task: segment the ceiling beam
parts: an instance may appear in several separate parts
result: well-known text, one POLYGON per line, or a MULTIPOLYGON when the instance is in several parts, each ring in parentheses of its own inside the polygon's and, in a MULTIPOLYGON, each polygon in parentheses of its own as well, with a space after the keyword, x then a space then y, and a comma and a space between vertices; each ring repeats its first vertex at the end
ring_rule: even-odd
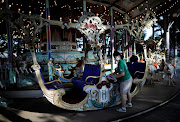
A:
POLYGON ((116 0, 110 5, 113 6, 117 3, 121 1, 122 0, 116 0))
POLYGON ((127 12, 126 9, 123 8, 115 4, 121 0, 116 0, 112 3, 108 1, 102 0, 87 0, 87 2, 93 3, 98 4, 96 3, 102 4, 106 5, 104 6, 112 7, 116 8, 116 11, 118 8, 119 12, 121 12, 123 14, 127 12))
POLYGON ((145 0, 144 0, 138 4, 130 9, 130 10, 127 11, 127 13, 138 7, 145 2, 147 1, 145 0))

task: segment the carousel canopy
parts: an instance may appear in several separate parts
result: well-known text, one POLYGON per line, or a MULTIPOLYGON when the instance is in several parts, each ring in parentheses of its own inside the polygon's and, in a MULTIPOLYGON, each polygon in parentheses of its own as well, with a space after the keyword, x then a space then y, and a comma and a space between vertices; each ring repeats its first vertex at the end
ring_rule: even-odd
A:
MULTIPOLYGON (((180 2, 177 0, 159 0, 161 1, 153 0, 86 0, 87 2, 87 8, 86 6, 87 11, 90 11, 96 14, 103 19, 105 19, 109 22, 109 7, 112 7, 114 10, 114 20, 117 21, 123 21, 125 16, 123 15, 128 14, 131 18, 142 17, 146 10, 148 9, 153 11, 158 16, 162 15, 163 14, 172 12, 176 11, 179 7, 180 2)), ((60 16, 64 21, 69 21, 70 18, 72 21, 76 21, 82 15, 83 9, 83 0, 49 0, 51 19, 56 20, 60 20, 60 16)), ((18 11, 22 13, 27 13, 31 12, 31 14, 35 14, 42 15, 44 18, 46 13, 45 11, 46 3, 45 5, 45 0, 30 0, 26 1, 22 0, 9 0, 9 5, 10 9, 18 12, 18 11)))
MULTIPOLYGON (((180 3, 179 0, 159 0, 161 1, 153 0, 86 0, 86 9, 88 12, 90 11, 101 18, 103 22, 103 24, 109 24, 110 22, 110 9, 108 8, 112 7, 113 9, 113 13, 114 23, 120 24, 125 23, 126 19, 125 16, 128 15, 132 21, 140 20, 144 18, 146 11, 146 10, 150 10, 154 12, 154 14, 158 17, 165 14, 171 14, 171 16, 175 13, 177 13, 177 16, 180 10, 179 7, 180 3)), ((49 0, 50 19, 53 20, 61 20, 64 22, 77 22, 82 15, 83 13, 83 0, 49 0)), ((46 0, 27 0, 29 1, 21 0, 7 0, 9 1, 8 6, 10 10, 21 13, 27 14, 31 13, 31 15, 39 15, 43 17, 44 18, 46 18, 46 0)), ((0 27, 5 29, 0 29, 0 33, 6 33, 6 24, 1 24, 6 21, 1 20, 0 18, 0 27)), ((2 0, 0 4, 0 5, 5 7, 6 3, 2 0)))

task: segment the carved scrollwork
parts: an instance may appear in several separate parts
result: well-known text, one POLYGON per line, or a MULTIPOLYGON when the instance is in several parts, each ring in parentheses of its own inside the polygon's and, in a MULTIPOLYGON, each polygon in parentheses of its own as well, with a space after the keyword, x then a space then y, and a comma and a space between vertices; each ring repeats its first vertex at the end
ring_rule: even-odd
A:
POLYGON ((42 69, 41 68, 39 64, 35 64, 31 66, 35 71, 38 70, 42 69))

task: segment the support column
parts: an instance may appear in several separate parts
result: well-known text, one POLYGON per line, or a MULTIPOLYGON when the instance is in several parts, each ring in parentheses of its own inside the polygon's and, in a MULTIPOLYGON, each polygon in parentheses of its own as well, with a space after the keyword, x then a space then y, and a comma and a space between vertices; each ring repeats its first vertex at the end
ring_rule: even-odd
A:
POLYGON ((155 32, 154 27, 155 29, 154 20, 153 22, 152 30, 153 32, 152 31, 153 36, 152 34, 153 39, 155 39, 155 32))
POLYGON ((103 52, 105 62, 107 60, 106 47, 106 41, 105 37, 106 39, 105 31, 102 36, 103 42, 104 47, 103 45, 103 52))
POLYGON ((164 18, 164 26, 165 40, 165 48, 166 56, 166 60, 169 61, 169 57, 170 47, 169 43, 170 39, 169 41, 169 35, 168 22, 168 15, 167 14, 163 16, 164 18))
MULTIPOLYGON (((50 25, 47 25, 46 27, 47 39, 47 43, 48 57, 48 65, 49 77, 49 81, 53 80, 53 76, 51 76, 53 73, 52 67, 50 66, 52 66, 51 51, 51 36, 50 29, 50 25)), ((49 19, 50 21, 50 17, 49 4, 49 0, 46 0, 46 19, 49 19)))
MULTIPOLYGON (((50 29, 50 25, 48 25, 46 26, 47 40, 47 49, 49 52, 48 56, 48 60, 50 60, 51 56, 51 51, 50 53, 51 49, 51 36, 50 29)), ((46 0, 46 19, 49 19, 50 21, 50 17, 49 4, 49 0, 46 0)))
POLYGON ((123 34, 124 36, 124 31, 122 29, 122 43, 121 41, 122 45, 122 51, 124 55, 124 41, 123 34))
POLYGON ((177 57, 178 59, 177 52, 177 36, 176 29, 177 31, 177 27, 176 23, 177 25, 176 21, 177 17, 177 13, 175 13, 173 14, 174 24, 173 28, 174 36, 174 42, 175 40, 174 45, 174 62, 173 62, 176 67, 177 67, 177 63, 176 65, 177 61, 177 57))
POLYGON ((87 14, 86 5, 86 0, 83 0, 83 15, 86 15, 87 14))
MULTIPOLYGON (((125 44, 127 47, 128 43, 128 33, 126 29, 125 31, 125 44)), ((128 56, 129 58, 128 51, 130 49, 127 49, 126 52, 126 61, 128 61, 128 56)), ((125 56, 124 55, 124 57, 125 57, 125 56)))
MULTIPOLYGON (((6 82, 7 86, 10 82, 10 84, 12 84, 16 83, 16 79, 15 74, 13 71, 13 66, 12 68, 13 62, 13 50, 12 45, 13 47, 12 36, 11 29, 9 23, 6 23, 7 32, 8 42, 8 62, 7 67, 9 68, 9 83, 7 83, 6 82)), ((9 9, 9 5, 8 0, 4 1, 6 2, 6 8, 9 9)))
POLYGON ((114 56, 113 58, 114 50, 114 33, 113 20, 113 10, 111 6, 110 9, 110 18, 111 28, 110 33, 111 47, 111 60, 112 58, 111 65, 111 72, 115 72, 113 71, 114 69, 114 56))
MULTIPOLYGON (((134 55, 136 55, 136 44, 134 40, 134 55)), ((133 37, 133 39, 134 39, 134 38, 133 37)))
MULTIPOLYGON (((85 56, 84 60, 85 58, 85 64, 87 61, 88 56, 87 43, 86 45, 87 42, 85 36, 83 34, 83 51, 85 52, 85 56)), ((87 14, 86 5, 86 0, 83 0, 83 15, 86 15, 87 14)))

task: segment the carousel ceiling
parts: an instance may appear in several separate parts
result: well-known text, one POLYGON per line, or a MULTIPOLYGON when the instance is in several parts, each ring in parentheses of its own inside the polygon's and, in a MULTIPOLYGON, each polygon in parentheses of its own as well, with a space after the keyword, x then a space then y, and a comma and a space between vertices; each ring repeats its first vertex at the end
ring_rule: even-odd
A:
MULTIPOLYGON (((150 10, 154 12, 156 16, 160 16, 167 13, 171 13, 171 14, 178 11, 180 3, 179 0, 159 0, 161 1, 155 0, 86 0, 87 4, 86 5, 86 10, 92 12, 98 16, 103 20, 103 24, 108 24, 110 21, 110 13, 109 11, 111 6, 113 9, 113 15, 114 23, 120 24, 126 22, 125 15, 128 15, 132 21, 137 20, 141 20, 144 16, 146 12, 146 10, 150 10)), ((50 12, 50 16, 51 20, 60 20, 60 19, 64 22, 70 22, 68 21, 76 22, 82 16, 83 12, 83 0, 49 0, 50 12)), ((29 1, 21 0, 8 0, 9 2, 9 9, 16 12, 27 14, 31 13, 33 15, 39 15, 43 17, 44 18, 46 18, 46 6, 45 1, 47 0, 27 0, 29 1)), ((1 28, 5 28, 5 24, 2 24, 4 21, 0 19, 0 26, 1 28)), ((0 3, 0 7, 2 6, 6 6, 5 2, 4 1, 6 0, 2 0, 0 3)))
MULTIPOLYGON (((143 15, 147 9, 151 10, 158 16, 171 11, 172 9, 179 8, 179 4, 180 2, 177 0, 126 0, 86 0, 87 2, 87 11, 91 11, 97 15, 102 19, 109 21, 109 7, 112 7, 114 11, 113 10, 114 21, 124 21, 124 15, 127 14, 129 15, 131 19, 143 16, 143 15)), ((61 16, 63 21, 69 21, 70 18, 72 21, 76 21, 82 15, 83 9, 83 0, 49 0, 50 8, 51 19, 55 20, 59 20, 61 16)), ((30 10, 32 14, 37 14, 41 15, 41 13, 44 18, 45 16, 45 0, 27 0, 29 1, 21 0, 9 0, 9 5, 10 9, 19 12, 26 13, 28 14, 30 10)))

